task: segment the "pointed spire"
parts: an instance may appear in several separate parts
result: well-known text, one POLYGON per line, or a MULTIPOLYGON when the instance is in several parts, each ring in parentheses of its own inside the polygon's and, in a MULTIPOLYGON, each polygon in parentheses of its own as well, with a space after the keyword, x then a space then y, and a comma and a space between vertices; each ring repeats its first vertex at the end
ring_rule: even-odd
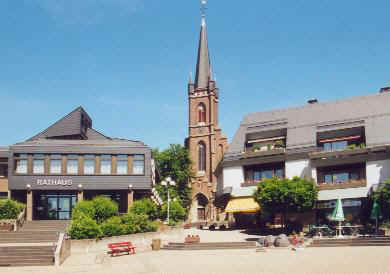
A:
POLYGON ((189 84, 193 84, 192 79, 192 72, 189 72, 189 84))
POLYGON ((202 15, 201 26, 200 36, 197 61, 195 81, 195 87, 198 88, 207 88, 210 77, 210 73, 211 69, 209 53, 208 44, 207 31, 206 24, 206 20, 204 15, 202 15))

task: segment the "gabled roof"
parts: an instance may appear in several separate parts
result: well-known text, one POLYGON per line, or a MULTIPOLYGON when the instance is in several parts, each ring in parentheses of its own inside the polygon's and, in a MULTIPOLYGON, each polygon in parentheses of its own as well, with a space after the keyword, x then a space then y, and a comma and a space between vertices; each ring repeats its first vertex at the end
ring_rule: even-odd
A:
POLYGON ((89 125, 89 129, 92 125, 92 121, 91 119, 84 109, 80 106, 53 124, 43 131, 32 137, 27 141, 36 140, 42 138, 46 138, 66 136, 75 135, 83 135, 82 126, 82 120, 86 120, 89 125))

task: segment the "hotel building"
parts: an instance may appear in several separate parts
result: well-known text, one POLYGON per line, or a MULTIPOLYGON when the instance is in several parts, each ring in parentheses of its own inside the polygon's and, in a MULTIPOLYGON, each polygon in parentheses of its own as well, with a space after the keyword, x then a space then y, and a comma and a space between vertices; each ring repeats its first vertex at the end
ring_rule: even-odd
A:
MULTIPOLYGON (((227 210, 235 203, 239 207, 238 200, 250 200, 257 183, 263 179, 276 176, 292 178, 296 176, 304 178, 313 179, 319 191, 317 206, 315 211, 304 218, 309 223, 324 223, 335 206, 336 199, 341 197, 347 221, 351 223, 360 223, 361 210, 369 192, 373 186, 381 183, 390 178, 390 114, 389 110, 390 100, 390 88, 383 88, 379 93, 337 101, 321 103, 316 100, 311 100, 304 106, 289 108, 266 112, 252 113, 244 117, 217 171, 218 179, 217 195, 219 200, 228 201, 227 210)), ((236 213, 245 212, 245 208, 236 208, 236 213)))

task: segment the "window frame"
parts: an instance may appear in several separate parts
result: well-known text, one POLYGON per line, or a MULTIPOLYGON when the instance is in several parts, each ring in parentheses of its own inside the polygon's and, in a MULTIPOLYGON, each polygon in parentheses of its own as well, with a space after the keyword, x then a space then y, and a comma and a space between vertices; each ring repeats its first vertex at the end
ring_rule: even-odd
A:
POLYGON ((133 157, 132 170, 132 174, 135 175, 145 175, 145 155, 143 154, 134 154, 133 157), (142 162, 143 164, 143 173, 137 173, 135 172, 136 164, 136 163, 140 163, 142 162), (142 159, 136 159, 138 155, 138 157, 142 156, 144 158, 142 159))
POLYGON ((14 159, 14 169, 13 171, 14 175, 25 175, 29 174, 29 155, 25 153, 21 153, 19 154, 15 154, 14 159), (25 161, 26 163, 26 172, 19 172, 17 171, 18 165, 18 163, 21 161, 25 161))
POLYGON ((32 174, 35 175, 44 175, 46 173, 45 166, 45 154, 33 154, 32 163, 32 174), (42 172, 36 172, 35 170, 36 166, 36 162, 42 162, 42 166, 43 168, 42 172))

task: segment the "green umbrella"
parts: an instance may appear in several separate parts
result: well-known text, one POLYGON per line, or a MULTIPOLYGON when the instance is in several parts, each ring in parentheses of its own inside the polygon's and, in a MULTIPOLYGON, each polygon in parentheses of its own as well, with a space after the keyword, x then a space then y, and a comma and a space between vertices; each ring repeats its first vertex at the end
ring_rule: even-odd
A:
POLYGON ((381 210, 379 205, 377 201, 374 201, 374 202, 371 212, 370 218, 374 220, 378 220, 377 219, 382 217, 381 214, 381 210))
POLYGON ((333 221, 338 221, 340 222, 345 220, 343 210, 341 199, 339 198, 337 201, 336 206, 331 215, 329 219, 333 221))
POLYGON ((378 219, 382 217, 381 214, 380 206, 379 205, 377 201, 375 200, 373 205, 371 213, 370 218, 376 221, 376 236, 378 233, 378 219))
POLYGON ((345 220, 343 210, 341 199, 339 198, 337 201, 336 206, 331 215, 329 219, 333 221, 337 221, 339 222, 339 226, 338 227, 339 233, 338 237, 341 238, 343 237, 342 233, 341 222, 345 220))

